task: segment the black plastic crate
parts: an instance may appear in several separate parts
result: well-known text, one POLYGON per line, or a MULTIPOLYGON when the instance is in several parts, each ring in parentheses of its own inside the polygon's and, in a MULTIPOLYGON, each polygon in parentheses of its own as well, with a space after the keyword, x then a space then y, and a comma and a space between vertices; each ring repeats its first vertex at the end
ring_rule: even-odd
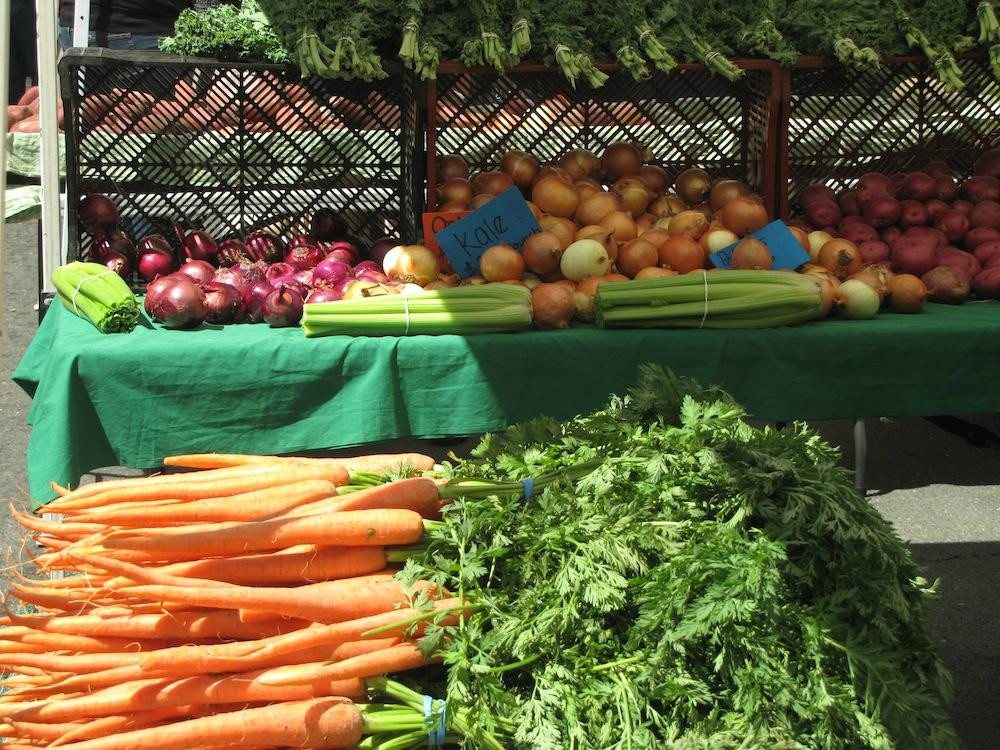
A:
POLYGON ((798 214, 797 195, 808 185, 819 181, 837 190, 849 187, 865 172, 903 173, 918 170, 933 160, 945 160, 956 178, 969 177, 974 161, 984 152, 1000 145, 1000 84, 992 73, 988 61, 981 55, 964 55, 957 58, 966 86, 959 92, 948 91, 937 78, 932 65, 922 56, 893 57, 878 72, 858 71, 823 58, 803 57, 795 68, 784 72, 783 110, 780 143, 785 147, 781 158, 779 199, 783 217, 798 214))
POLYGON ((415 233, 415 207, 422 201, 423 131, 420 115, 422 88, 402 70, 376 83, 333 81, 319 78, 301 79, 295 69, 285 66, 221 62, 144 52, 73 49, 60 62, 62 92, 66 114, 68 223, 70 254, 86 259, 95 238, 77 229, 76 207, 81 196, 94 192, 107 194, 119 208, 122 227, 136 239, 150 232, 172 233, 171 222, 204 229, 220 239, 266 228, 286 237, 307 229, 308 218, 317 207, 329 206, 342 211, 353 234, 366 242, 393 231, 409 237, 415 233))
POLYGON ((555 159, 570 149, 585 148, 599 154, 608 144, 623 140, 643 143, 658 163, 672 176, 689 167, 701 167, 716 175, 745 180, 763 197, 770 212, 774 210, 776 146, 781 94, 780 68, 769 60, 737 61, 746 74, 734 83, 712 74, 699 65, 685 64, 670 73, 652 71, 650 78, 639 81, 613 64, 600 65, 610 79, 598 90, 581 83, 574 89, 558 69, 526 64, 502 76, 489 69, 447 64, 440 66, 437 81, 428 86, 428 206, 436 206, 436 156, 447 153, 461 154, 469 163, 473 172, 497 169, 503 153, 511 149, 523 149, 543 161, 555 159))

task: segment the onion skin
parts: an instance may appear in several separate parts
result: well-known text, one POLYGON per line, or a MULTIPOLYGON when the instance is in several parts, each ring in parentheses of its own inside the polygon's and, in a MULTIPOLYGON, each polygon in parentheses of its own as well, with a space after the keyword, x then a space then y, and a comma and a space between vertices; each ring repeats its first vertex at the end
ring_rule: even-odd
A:
POLYGON ((734 249, 730 261, 730 267, 737 270, 770 270, 773 266, 773 257, 764 243, 752 237, 748 236, 741 240, 734 249))
POLYGON ((488 193, 497 196, 515 185, 511 176, 501 171, 493 171, 479 174, 473 181, 473 189, 476 194, 488 193))
POLYGON ((845 279, 849 276, 861 270, 862 261, 860 253, 855 245, 847 240, 835 239, 823 244, 818 255, 818 263, 823 267, 841 279, 845 279))
MULTIPOLYGON (((418 284, 422 286, 437 279, 440 273, 440 264, 437 258, 430 249, 422 245, 401 245, 390 250, 384 258, 383 267, 385 275, 389 279, 418 284)), ((354 267, 356 277, 360 268, 364 268, 365 261, 354 267)), ((372 270, 378 271, 377 267, 372 270)))
POLYGON ((445 204, 454 204, 467 206, 474 196, 474 190, 472 185, 467 178, 461 177, 453 177, 446 180, 437 187, 438 199, 445 204))
POLYGON ((879 295, 871 286, 860 280, 846 280, 838 287, 835 293, 839 312, 848 319, 861 320, 871 319, 876 315, 881 304, 881 299, 879 295))
POLYGON ((83 229, 91 234, 106 233, 113 229, 118 220, 118 213, 112 201, 106 196, 102 194, 90 194, 81 200, 78 209, 78 220, 83 229))
POLYGON ((280 261, 284 257, 285 249, 283 242, 276 236, 268 232, 258 230, 250 233, 244 238, 244 243, 248 257, 254 261, 261 261, 265 263, 272 263, 280 261))
POLYGON ((525 270, 525 263, 523 257, 512 246, 505 244, 499 244, 488 248, 479 259, 481 276, 488 282, 500 282, 520 280, 525 270))
POLYGON ((576 311, 572 292, 563 285, 555 283, 543 283, 534 287, 531 292, 532 312, 535 324, 542 329, 563 329, 567 328, 576 311))
POLYGON ((919 277, 909 274, 896 274, 888 283, 888 299, 890 308, 899 313, 913 314, 921 312, 928 292, 926 287, 919 277))
POLYGON ((665 193, 670 184, 670 178, 667 172, 662 167, 650 164, 641 166, 638 177, 647 187, 653 196, 659 196, 665 193))
POLYGON ((572 217, 580 202, 579 196, 574 188, 555 177, 545 177, 534 184, 531 195, 532 200, 543 212, 562 217, 572 217))
POLYGON ((178 272, 188 277, 196 283, 203 285, 212 282, 215 278, 216 268, 206 261, 192 260, 188 260, 179 267, 178 272))
POLYGON ((203 286, 206 298, 206 322, 223 325, 242 322, 246 313, 245 305, 240 290, 229 284, 218 281, 213 281, 203 286))
MULTIPOLYGON (((765 226, 768 222, 768 216, 765 207, 749 197, 741 197, 729 201, 720 212, 722 225, 739 236, 757 231, 765 226)), ((839 223, 839 215, 836 219, 839 223)))
POLYGON ((437 179, 442 182, 452 178, 467 178, 469 174, 469 167, 464 158, 459 155, 453 154, 441 154, 436 160, 437 179))
POLYGON ((275 290, 265 299, 262 308, 263 318, 272 328, 297 326, 301 319, 304 301, 300 293, 294 289, 286 286, 275 290))
POLYGON ((565 251, 560 261, 560 269, 564 277, 573 281, 581 281, 588 277, 604 275, 610 269, 611 261, 603 245, 592 239, 574 241, 565 251))
POLYGON ((510 150, 501 158, 501 170, 510 176, 514 185, 523 190, 530 187, 540 167, 538 160, 526 152, 518 150, 510 150))
POLYGON ((122 279, 127 280, 131 272, 131 266, 127 257, 121 253, 114 251, 110 251, 102 260, 103 264, 110 270, 115 271, 122 279))
POLYGON ((600 172, 601 166, 600 160, 593 152, 583 149, 574 149, 563 155, 559 160, 557 166, 566 172, 574 182, 580 180, 597 176, 600 172))
POLYGON ((242 262, 251 260, 246 246, 242 240, 231 238, 218 243, 217 254, 218 264, 223 267, 228 267, 236 265, 242 262))
POLYGON ((643 154, 634 144, 620 142, 609 145, 601 157, 601 168, 606 179, 611 182, 615 182, 624 177, 638 174, 643 164, 643 154))
MULTIPOLYGON (((627 212, 621 211, 616 211, 604 217, 598 224, 611 233, 617 242, 622 243, 635 239, 638 235, 638 228, 633 218, 627 212)), ((707 227, 707 220, 705 224, 707 227)))
POLYGON ((582 225, 593 225, 598 224, 608 215, 616 211, 620 211, 622 207, 622 200, 617 194, 601 192, 586 197, 581 200, 574 214, 575 221, 582 225))
MULTIPOLYGON (((671 218, 667 231, 670 236, 685 235, 697 240, 709 229, 709 221, 701 211, 689 210, 681 213, 671 218)), ((726 228, 736 232, 727 226, 726 228)))
POLYGON ((555 272, 559 267, 559 263, 563 250, 559 237, 550 232, 542 231, 531 236, 525 241, 522 247, 522 254, 526 267, 531 271, 537 274, 545 274, 555 272))
POLYGON ((166 285, 151 306, 152 317, 167 328, 177 329, 197 327, 203 323, 208 313, 206 295, 199 286, 192 281, 184 279, 176 279, 173 283, 166 285))

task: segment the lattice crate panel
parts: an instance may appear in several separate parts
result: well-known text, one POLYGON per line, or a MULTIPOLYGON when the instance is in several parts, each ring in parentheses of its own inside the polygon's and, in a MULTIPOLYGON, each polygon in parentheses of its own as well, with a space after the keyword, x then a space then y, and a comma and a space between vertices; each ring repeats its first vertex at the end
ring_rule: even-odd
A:
POLYGON ((802 188, 819 181, 837 190, 850 187, 864 172, 875 171, 889 174, 914 171, 937 159, 946 161, 957 179, 969 176, 978 155, 1000 144, 1000 84, 993 76, 986 61, 977 57, 962 57, 958 60, 966 86, 961 92, 948 92, 935 76, 932 68, 924 59, 902 58, 892 61, 877 73, 861 72, 834 65, 813 64, 791 70, 787 104, 787 161, 781 166, 787 179, 787 193, 780 196, 783 216, 795 215, 798 208, 796 199, 802 188))
POLYGON ((414 84, 408 76, 396 75, 376 84, 299 79, 294 70, 278 66, 220 63, 146 53, 112 53, 68 55, 61 64, 66 112, 72 113, 67 129, 67 147, 70 247, 86 259, 95 238, 75 231, 78 198, 92 192, 107 193, 118 206, 123 228, 136 238, 153 231, 171 234, 172 219, 187 227, 202 227, 217 237, 241 236, 256 228, 268 228, 286 237, 305 229, 303 218, 322 205, 342 210, 353 232, 367 243, 391 230, 412 234, 414 223, 414 165, 418 159, 418 125, 414 84))
MULTIPOLYGON (((471 71, 448 65, 440 71, 429 105, 428 123, 433 129, 428 158, 428 175, 433 174, 433 160, 438 154, 458 153, 469 161, 473 173, 498 168, 503 153, 511 149, 524 149, 544 162, 554 160, 572 148, 588 148, 599 155, 607 145, 621 140, 641 142, 651 150, 655 162, 674 175, 691 166, 701 166, 714 175, 745 179, 769 201, 773 193, 773 144, 776 131, 779 84, 777 73, 764 62, 733 84, 692 65, 670 74, 655 72, 646 81, 635 81, 630 74, 605 65, 611 78, 597 91, 581 84, 574 90, 559 71, 541 68, 520 69, 503 76, 477 69, 471 71)), ((434 185, 428 184, 428 205, 436 205, 434 185)))

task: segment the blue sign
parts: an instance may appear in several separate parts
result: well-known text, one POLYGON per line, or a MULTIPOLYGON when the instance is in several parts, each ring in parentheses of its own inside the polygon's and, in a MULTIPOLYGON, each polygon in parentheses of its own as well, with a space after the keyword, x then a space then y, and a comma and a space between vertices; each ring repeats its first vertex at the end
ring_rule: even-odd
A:
MULTIPOLYGON (((751 235, 765 244, 773 257, 773 269, 794 269, 811 260, 808 253, 782 221, 778 220, 771 223, 751 235)), ((737 242, 709 255, 713 264, 719 268, 729 268, 733 251, 737 242)))
POLYGON ((437 232, 434 236, 456 272, 463 278, 479 275, 479 259, 486 250, 495 245, 505 243, 519 250, 526 239, 542 230, 517 187, 512 187, 494 198, 471 214, 437 232))

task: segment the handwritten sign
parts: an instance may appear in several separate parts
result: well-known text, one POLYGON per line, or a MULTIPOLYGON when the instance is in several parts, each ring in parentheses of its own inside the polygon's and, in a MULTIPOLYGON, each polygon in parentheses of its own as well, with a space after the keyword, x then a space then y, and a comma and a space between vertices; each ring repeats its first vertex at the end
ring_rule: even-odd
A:
MULTIPOLYGON (((773 269, 794 269, 810 260, 810 256, 783 222, 779 220, 771 223, 751 235, 764 243, 773 257, 773 269)), ((733 251, 737 243, 734 243, 708 256, 717 268, 729 268, 733 251)))
POLYGON ((448 212, 429 212, 423 213, 422 218, 424 245, 434 251, 440 251, 440 247, 435 237, 436 233, 441 231, 450 225, 469 215, 472 212, 466 211, 450 211, 448 212))
POLYGON ((447 226, 435 234, 436 240, 458 274, 464 278, 479 274, 479 258, 489 248, 497 244, 506 243, 519 250, 526 239, 542 230, 517 187, 512 187, 467 216, 447 226))

